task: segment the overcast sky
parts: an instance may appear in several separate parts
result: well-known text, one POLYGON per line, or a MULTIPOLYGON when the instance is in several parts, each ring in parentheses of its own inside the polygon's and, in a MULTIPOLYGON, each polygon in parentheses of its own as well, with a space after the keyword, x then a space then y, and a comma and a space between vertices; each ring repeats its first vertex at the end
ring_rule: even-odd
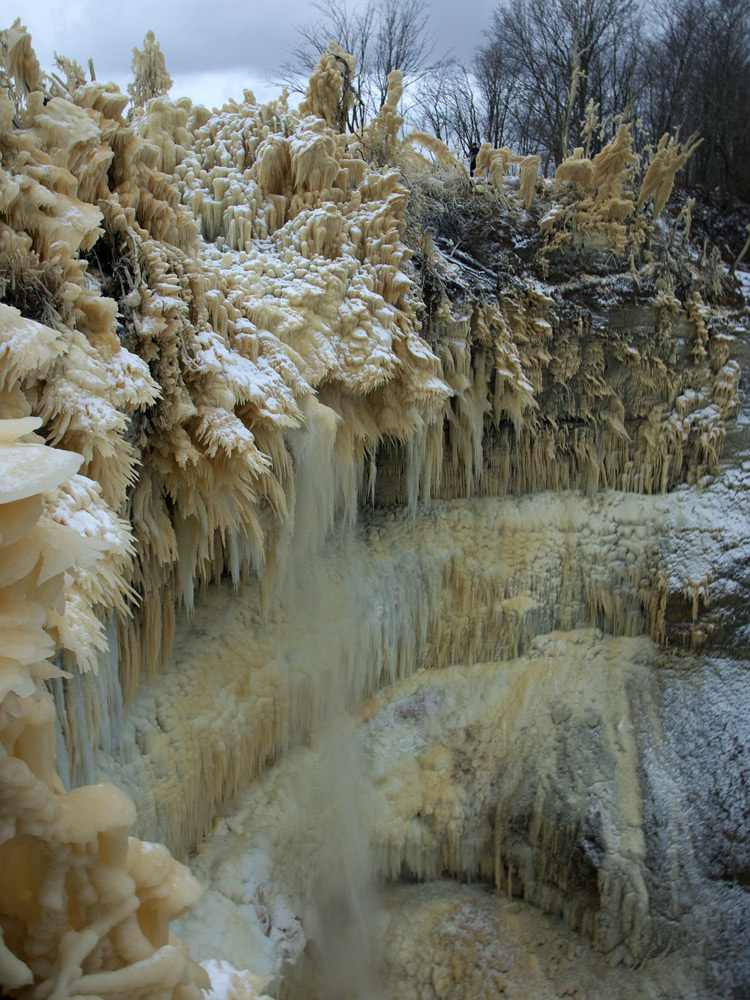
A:
MULTIPOLYGON (((314 19, 316 11, 304 0, 246 0, 240 3, 216 4, 206 0, 128 0, 122 4, 99 0, 2 0, 4 28, 18 15, 31 33, 34 47, 44 71, 53 70, 54 51, 75 59, 85 67, 89 58, 93 57, 98 80, 114 80, 123 88, 131 78, 130 67, 133 46, 141 46, 146 30, 153 29, 165 55, 167 67, 174 81, 171 97, 187 94, 195 101, 213 106, 232 96, 240 98, 244 87, 254 88, 257 97, 264 100, 276 95, 278 88, 269 85, 288 56, 287 49, 297 38, 294 27, 314 19)), ((437 37, 439 52, 448 51, 466 63, 482 40, 481 31, 488 24, 495 0, 431 0, 429 26, 437 37)))

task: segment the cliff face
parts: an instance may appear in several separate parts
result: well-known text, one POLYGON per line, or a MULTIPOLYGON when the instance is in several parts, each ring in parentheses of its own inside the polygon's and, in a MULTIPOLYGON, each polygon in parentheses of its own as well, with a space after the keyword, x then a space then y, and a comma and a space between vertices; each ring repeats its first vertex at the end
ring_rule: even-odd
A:
POLYGON ((0 521, 2 547, 15 546, 0 596, 10 649, 0 719, 3 783, 11 789, 0 838, 2 988, 19 996, 199 996, 205 974, 169 938, 168 922, 196 899, 195 880, 165 853, 127 835, 164 842, 208 887, 179 930, 211 974, 216 996, 251 996, 285 978, 292 995, 348 995, 493 996, 516 984, 541 997, 571 992, 703 997, 745 994, 748 855, 745 551, 748 525, 744 410, 722 466, 724 439, 737 411, 746 319, 744 300, 716 257, 693 252, 678 220, 656 219, 673 176, 657 158, 642 167, 625 128, 593 162, 575 156, 554 184, 536 178, 537 165, 487 148, 476 180, 432 136, 399 137, 397 75, 383 110, 360 138, 334 130, 342 78, 331 53, 322 59, 301 110, 246 98, 215 113, 160 97, 126 120, 126 98, 103 84, 50 89, 19 26, 4 33, 11 96, 0 95, 0 404, 10 471, 0 521), (451 877, 494 885, 491 898, 431 880, 451 877), (60 474, 33 476, 34 455, 63 456, 60 474), (15 535, 16 505, 44 492, 41 500, 15 535), (374 879, 426 881, 377 896, 374 879), (39 888, 33 903, 18 872, 34 870, 39 888))

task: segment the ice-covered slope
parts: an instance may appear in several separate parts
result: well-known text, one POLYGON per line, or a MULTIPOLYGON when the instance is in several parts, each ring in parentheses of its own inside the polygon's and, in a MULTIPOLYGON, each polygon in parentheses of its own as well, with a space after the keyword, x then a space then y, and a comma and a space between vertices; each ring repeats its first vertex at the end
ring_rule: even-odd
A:
MULTIPOLYGON (((204 975, 169 936, 168 921, 195 899, 195 882, 163 851, 127 837, 131 829, 185 857, 220 823, 195 868, 211 889, 182 927, 200 959, 225 958, 256 977, 210 966, 219 995, 251 995, 301 953, 295 991, 355 988, 336 967, 372 965, 384 931, 391 992, 458 997, 471 976, 456 957, 448 978, 439 947, 429 975, 398 942, 380 919, 372 878, 480 877, 581 929, 611 961, 632 965, 675 948, 677 957, 627 986, 707 996, 742 987, 747 825, 743 715, 745 476, 742 455, 722 473, 719 461, 741 371, 729 353, 743 301, 715 258, 692 251, 678 225, 656 220, 679 153, 641 166, 626 126, 591 163, 576 154, 552 185, 507 151, 483 150, 483 175, 473 179, 434 136, 400 136, 398 74, 379 117, 359 137, 339 133, 343 53, 325 53, 299 111, 285 99, 259 107, 250 94, 216 112, 160 97, 125 117, 127 99, 109 85, 45 79, 19 24, 3 33, 7 88, 0 92, 0 408, 10 462, 2 524, 16 525, 15 505, 45 490, 43 530, 23 513, 26 538, 0 527, 2 547, 13 547, 0 596, 6 647, 0 725, 4 790, 0 858, 3 989, 20 996, 198 996, 204 975), (35 476, 34 455, 80 454, 73 478, 35 476), (46 543, 64 534, 76 543, 54 560, 56 587, 48 586, 46 543), (707 791, 691 761, 715 777, 707 791)), ((427 927, 446 891, 425 895, 427 927)), ((532 968, 529 989, 547 989, 532 968)))

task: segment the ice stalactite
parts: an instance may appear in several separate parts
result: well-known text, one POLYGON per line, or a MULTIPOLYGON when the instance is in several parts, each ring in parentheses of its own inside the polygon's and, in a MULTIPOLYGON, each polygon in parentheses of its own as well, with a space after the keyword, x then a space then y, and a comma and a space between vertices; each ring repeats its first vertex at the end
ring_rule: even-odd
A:
MULTIPOLYGON (((0 93, 0 409, 21 436, 40 420, 46 443, 3 444, 4 453, 80 454, 80 472, 32 484, 27 461, 13 479, 35 495, 50 486, 38 525, 19 493, 24 531, 7 569, 45 591, 8 643, 34 642, 36 678, 8 662, 7 786, 38 798, 10 811, 0 870, 10 908, 3 916, 8 982, 31 995, 197 995, 203 974, 168 937, 167 920, 195 898, 195 886, 164 850, 126 838, 133 823, 184 857, 255 777, 272 819, 252 848, 273 881, 281 854, 296 857, 306 928, 285 903, 263 917, 261 895, 216 904, 236 938, 266 965, 255 978, 216 964, 214 989, 252 996, 310 932, 321 942, 341 929, 329 915, 341 909, 354 929, 371 874, 365 842, 372 835, 382 873, 484 875, 586 929, 600 948, 642 958, 653 918, 632 743, 611 714, 634 712, 632 690, 652 674, 653 640, 698 646, 711 639, 714 550, 726 533, 698 530, 690 487, 716 471, 738 388, 726 278, 702 271, 683 248, 678 261, 644 208, 651 198, 657 217, 684 150, 660 145, 638 195, 632 184, 639 161, 626 125, 592 161, 577 150, 552 185, 539 177, 537 159, 485 148, 480 159, 493 184, 474 178, 434 137, 400 135, 400 76, 392 73, 385 106, 359 137, 344 133, 354 61, 332 45, 320 61, 299 111, 283 96, 260 106, 249 92, 215 112, 157 95, 126 118, 127 97, 72 70, 66 87, 42 75, 25 32, 19 23, 2 34, 9 96, 0 93), (554 699, 570 693, 576 726, 596 729, 607 756, 603 815, 583 817, 608 860, 577 857, 582 807, 556 816, 561 736, 539 760, 533 706, 540 700, 566 724, 554 699), (441 715, 439 739, 429 730, 435 692, 449 704, 458 675, 487 690, 502 708, 461 705, 462 731, 441 715), (397 713, 380 692, 389 685, 420 752, 378 760, 377 713, 397 713), (507 762, 470 801, 461 781, 473 724, 488 736, 476 744, 507 762), (370 791, 340 762, 341 747, 367 738, 378 778, 370 791), (9 858, 38 878, 39 895, 53 915, 45 924, 23 899, 9 858), (302 759, 303 781, 289 796, 267 765, 302 759), (279 938, 266 954, 237 924, 235 907, 279 938), (336 749, 336 716, 369 698, 358 737, 349 722, 336 749), (40 557, 67 571, 64 609, 55 585, 35 575, 40 557), (589 685, 596 709, 577 703, 568 686, 585 682, 586 652, 599 671, 589 685), (370 800, 382 804, 380 818, 333 808, 338 799, 370 800), (77 786, 106 776, 133 793, 138 812, 112 787, 77 786), (696 555, 669 541, 674 522, 680 539, 696 536, 696 555), (310 871, 301 833, 314 816, 310 871), (407 509, 361 513, 366 497, 376 507, 403 502, 407 509), (53 773, 54 742, 69 756, 53 773), (317 756, 318 728, 333 735, 317 756), (71 566, 55 539, 70 541, 71 566), (536 783, 515 781, 529 765, 536 783)), ((592 783, 597 765, 582 750, 592 783)))
MULTIPOLYGON (((509 896, 521 895, 547 912, 562 914, 573 927, 583 926, 609 952, 626 937, 630 950, 637 955, 648 947, 648 901, 643 882, 644 847, 637 776, 637 755, 625 690, 632 678, 643 685, 656 652, 647 639, 603 640, 600 632, 553 632, 536 640, 522 658, 419 675, 381 699, 387 706, 366 729, 377 793, 376 853, 380 867, 393 877, 405 871, 426 879, 448 872, 464 878, 481 876, 495 881, 509 896), (589 839, 605 859, 581 856, 578 806, 566 819, 565 804, 541 801, 558 795, 556 769, 560 766, 558 738, 591 744, 579 757, 583 769, 611 769, 608 786, 591 804, 589 839), (570 838, 569 851, 541 841, 570 838), (633 913, 619 907, 620 896, 631 898, 633 913), (547 724, 550 711, 561 728, 547 724), (578 690, 585 672, 585 696, 578 690), (569 870, 560 860, 570 854, 569 870), (465 669, 473 678, 466 684, 465 669)), ((582 793, 591 776, 586 773, 576 794, 582 793)))
MULTIPOLYGON (((442 295, 432 311, 428 344, 420 335, 420 306, 408 268, 406 191, 393 168, 372 166, 366 139, 350 142, 322 119, 292 110, 285 98, 261 107, 249 96, 216 114, 159 96, 128 124, 122 95, 93 82, 77 88, 68 100, 31 89, 20 107, 23 128, 11 127, 11 102, 4 104, 4 238, 16 306, 55 326, 55 357, 25 378, 25 403, 46 420, 50 439, 81 452, 109 507, 130 520, 138 555, 126 577, 133 595, 127 615, 117 608, 121 670, 127 694, 165 659, 172 643, 175 608, 192 608, 197 590, 228 572, 236 585, 258 573, 269 583, 280 562, 288 512, 325 533, 337 507, 351 520, 360 495, 415 501, 419 497, 607 486, 652 492, 714 467, 737 373, 727 361, 720 322, 700 320, 693 368, 682 374, 673 346, 686 323, 679 302, 665 289, 623 323, 656 328, 656 339, 626 333, 605 344, 600 317, 566 306, 554 288, 533 280, 512 283, 495 302, 452 304, 442 295), (294 498, 294 464, 320 437, 308 421, 313 410, 337 433, 312 464, 330 469, 327 509, 311 520, 294 498), (408 472, 394 485, 389 454, 408 472)), ((592 182, 603 197, 621 191, 630 156, 624 131, 592 167, 592 182)), ((406 172, 414 171, 412 141, 397 138, 399 81, 394 75, 390 96, 374 129, 406 172)), ((447 278, 457 270, 445 254, 434 252, 433 269, 447 278)), ((325 86, 340 94, 342 78, 338 69, 325 86)))
POLYGON ((702 140, 696 140, 695 135, 683 143, 677 142, 676 138, 664 135, 652 157, 645 175, 638 198, 637 205, 639 206, 653 199, 653 217, 658 218, 667 202, 672 191, 676 174, 690 157, 702 140))
POLYGON ((186 868, 173 861, 164 848, 128 837, 136 814, 133 805, 119 789, 105 784, 64 791, 55 768, 55 706, 43 682, 63 675, 50 659, 61 639, 56 637, 64 618, 64 577, 69 568, 87 569, 103 555, 101 537, 88 541, 79 532, 42 512, 42 495, 75 474, 82 457, 25 438, 41 424, 37 417, 0 422, 0 544, 2 548, 2 627, 4 632, 0 710, 0 768, 4 793, 0 819, 0 973, 3 985, 18 996, 60 998, 74 996, 124 997, 157 995, 197 1000, 208 978, 169 935, 169 922, 195 901, 201 890, 186 868))
POLYGON ((571 495, 438 503, 415 516, 372 513, 358 533, 327 549, 315 560, 302 556, 297 563, 285 605, 265 626, 260 594, 250 589, 235 597, 227 586, 206 596, 194 619, 195 635, 184 621, 169 665, 132 704, 123 738, 124 754, 117 758, 96 754, 104 776, 111 775, 135 798, 143 827, 181 857, 201 842, 220 806, 325 719, 420 670, 519 657, 541 634, 595 625, 612 635, 665 637, 673 594, 686 594, 685 640, 700 642, 720 542, 701 527, 715 523, 714 498, 694 512, 689 496, 646 497, 614 492, 593 498, 571 495), (670 528, 680 524, 680 545, 670 542, 670 528), (154 767, 162 777, 157 790, 148 779, 154 767))
POLYGON ((414 298, 401 265, 408 255, 402 243, 405 195, 394 172, 374 171, 347 151, 344 139, 314 117, 302 119, 282 101, 269 107, 237 104, 211 119, 184 101, 174 105, 159 97, 130 125, 122 117, 125 100, 101 84, 86 84, 66 100, 32 90, 23 107, 24 129, 11 128, 11 104, 4 104, 4 164, 8 165, 3 206, 8 261, 19 270, 10 301, 54 324, 56 357, 26 380, 25 401, 46 420, 51 440, 84 453, 86 474, 100 482, 107 505, 130 519, 138 554, 127 581, 133 592, 128 615, 120 615, 121 672, 128 693, 165 658, 172 642, 175 606, 193 607, 195 590, 228 571, 236 583, 280 563, 275 547, 294 501, 293 456, 284 434, 307 423, 303 411, 313 390, 338 432, 326 459, 334 491, 318 525, 325 532, 334 508, 343 507, 352 518, 365 470, 383 438, 409 437, 414 425, 402 412, 414 407, 431 413, 447 394, 436 360, 418 335, 414 298), (194 214, 211 241, 196 258, 194 214))
MULTIPOLYGON (((699 856, 686 826, 681 789, 663 771, 657 690, 662 683, 693 687, 695 659, 661 649, 646 636, 652 595, 694 593, 695 626, 709 629, 711 576, 727 551, 740 544, 747 524, 746 501, 731 502, 732 486, 716 484, 700 496, 687 489, 663 498, 609 493, 599 498, 538 496, 515 500, 447 503, 416 519, 372 516, 367 544, 356 554, 350 546, 331 567, 329 579, 378 601, 376 616, 389 627, 353 637, 361 648, 386 650, 403 628, 401 643, 416 633, 415 605, 426 626, 405 663, 406 671, 361 704, 359 732, 351 732, 351 756, 364 750, 363 811, 367 811, 376 869, 387 878, 490 879, 506 898, 524 900, 584 931, 612 963, 631 965, 654 953, 675 952, 672 973, 682 982, 695 976, 682 945, 710 923, 711 913, 690 901, 692 891, 700 895, 699 856), (654 879, 652 840, 657 836, 678 853, 686 876, 654 879), (643 782, 644 767, 662 775, 658 790, 643 782), (643 575, 658 566, 649 590, 643 575), (351 562, 351 581, 341 572, 351 562)), ((299 913, 310 886, 297 876, 283 877, 289 848, 281 842, 278 806, 296 784, 310 781, 313 754, 341 721, 307 716, 313 733, 281 758, 242 800, 195 863, 212 888, 211 907, 227 928, 238 915, 232 900, 242 898, 249 940, 222 935, 227 959, 237 962, 244 947, 252 951, 256 922, 264 912, 278 935, 285 929, 285 906, 299 913)), ((340 678, 349 677, 331 639, 336 616, 321 621, 321 638, 310 625, 321 616, 321 602, 309 617, 294 613, 307 643, 340 678)), ((277 622, 273 638, 288 654, 296 645, 288 623, 277 622)), ((353 630, 345 602, 330 584, 326 600, 353 630)), ((208 949, 199 908, 185 933, 208 949)), ((403 933, 389 943, 408 967, 410 950, 403 933)), ((456 998, 469 967, 454 966, 456 998)), ((674 629, 674 610, 663 606, 662 625, 674 629)), ((624 998, 638 988, 629 973, 621 986, 624 998)), ((268 663, 274 672, 289 666, 277 655, 268 663)), ((662 984, 662 995, 679 995, 679 988, 662 984)), ((364 605, 355 591, 352 605, 364 605)))
POLYGON ((128 86, 128 91, 134 107, 143 107, 148 100, 165 94, 171 89, 172 80, 167 71, 165 59, 153 31, 148 31, 145 37, 142 51, 134 47, 131 67, 135 78, 133 83, 128 86))
MULTIPOLYGON (((554 490, 611 488, 651 493, 664 492, 684 481, 692 483, 717 470, 727 421, 735 411, 740 367, 728 355, 733 334, 719 312, 706 309, 699 291, 683 302, 660 280, 649 278, 637 289, 629 276, 619 275, 617 280, 583 275, 576 286, 590 295, 591 308, 572 303, 569 284, 523 277, 510 281, 509 292, 495 301, 449 303, 444 294, 432 294, 430 339, 452 392, 443 409, 442 420, 420 423, 417 437, 407 445, 384 449, 379 464, 379 500, 405 502, 410 494, 409 481, 433 480, 426 495, 450 497, 472 494, 498 495, 554 490), (405 474, 414 456, 423 468, 405 474)), ((444 284, 467 278, 447 254, 433 248, 422 267, 444 284)))
POLYGON ((356 70, 356 58, 345 52, 337 42, 331 41, 315 67, 309 81, 304 100, 300 106, 301 114, 310 114, 343 133, 349 110, 354 100, 354 94, 351 82, 356 70))

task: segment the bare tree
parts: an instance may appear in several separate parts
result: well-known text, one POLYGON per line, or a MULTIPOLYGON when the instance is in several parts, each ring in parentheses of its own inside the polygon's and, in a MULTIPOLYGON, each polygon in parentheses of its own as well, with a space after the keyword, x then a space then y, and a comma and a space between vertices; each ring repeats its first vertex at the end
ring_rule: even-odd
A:
POLYGON ((388 73, 396 69, 402 70, 405 88, 412 87, 439 68, 445 60, 435 57, 436 41, 428 26, 428 0, 370 0, 363 6, 350 8, 345 0, 311 0, 310 6, 319 13, 315 19, 298 27, 299 42, 290 48, 291 59, 282 67, 283 82, 296 92, 304 92, 309 75, 331 39, 339 43, 346 52, 357 57, 357 72, 352 84, 356 97, 348 125, 356 131, 382 107, 386 97, 388 73))
POLYGON ((750 130, 746 121, 750 100, 750 0, 554 0, 500 0, 471 66, 435 57, 435 39, 428 29, 427 0, 366 0, 365 6, 349 7, 346 0, 312 0, 319 17, 298 29, 300 39, 285 70, 286 81, 303 92, 309 73, 332 37, 357 59, 357 77, 352 81, 356 99, 347 124, 355 131, 383 105, 390 70, 401 68, 410 91, 410 121, 470 156, 484 140, 496 147, 508 144, 521 154, 540 154, 546 173, 580 144, 591 154, 610 136, 583 130, 589 106, 596 106, 599 121, 611 121, 618 115, 641 119, 653 141, 666 132, 700 133, 705 139, 687 166, 687 181, 750 198, 750 130))
POLYGON ((511 71, 501 41, 490 39, 487 45, 478 49, 474 62, 474 77, 482 105, 481 124, 481 141, 488 141, 496 148, 507 145, 511 139, 509 132, 511 117, 511 111, 514 105, 518 81, 511 71))
POLYGON ((642 72, 641 114, 653 137, 678 128, 685 134, 698 131, 705 140, 688 165, 688 181, 750 198, 750 133, 747 116, 750 105, 750 0, 684 0, 680 3, 659 3, 654 9, 650 25, 651 40, 646 48, 642 72))
POLYGON ((381 107, 386 98, 389 72, 400 69, 407 85, 417 84, 428 75, 436 71, 443 60, 435 59, 436 41, 434 34, 428 30, 427 0, 380 0, 376 8, 377 26, 372 70, 377 98, 381 107))
POLYGON ((497 46, 479 51, 470 72, 453 60, 426 77, 420 86, 411 115, 412 120, 420 128, 432 131, 438 137, 450 145, 460 148, 469 160, 485 140, 498 148, 509 141, 507 130, 512 104, 515 80, 509 74, 497 46))
POLYGON ((496 9, 486 36, 489 44, 479 52, 489 59, 494 48, 505 62, 508 72, 515 82, 512 102, 509 106, 514 143, 520 151, 539 153, 548 170, 551 162, 559 163, 579 141, 581 122, 591 98, 600 103, 600 114, 605 115, 620 111, 632 101, 638 38, 638 0, 549 0, 545 4, 532 0, 504 0, 496 9))
POLYGON ((467 157, 482 143, 481 107, 474 84, 466 70, 455 62, 451 62, 425 78, 418 90, 409 118, 420 129, 430 132, 450 146, 460 148, 467 157))

